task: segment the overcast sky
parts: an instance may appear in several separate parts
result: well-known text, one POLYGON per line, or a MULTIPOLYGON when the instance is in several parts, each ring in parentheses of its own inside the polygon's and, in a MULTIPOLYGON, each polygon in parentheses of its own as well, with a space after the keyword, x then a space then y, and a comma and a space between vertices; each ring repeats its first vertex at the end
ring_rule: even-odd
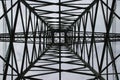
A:
MULTIPOLYGON (((103 18, 101 17, 102 13, 100 8, 102 7, 99 7, 98 19, 96 23, 97 29, 96 27, 96 32, 105 32, 105 28, 103 24, 104 24, 103 18)), ((21 51, 23 51, 24 45, 25 44, 20 44, 18 45, 17 43, 14 45, 16 49, 15 50, 16 54, 17 52, 16 56, 17 54, 17 59, 21 62, 19 62, 21 65, 22 57, 21 59, 22 55, 21 57, 21 51)), ((120 26, 120 19, 119 21, 116 17, 116 23, 115 21, 116 27, 116 28, 115 32, 120 33, 120 29, 119 24, 120 26)), ((78 79, 81 77, 77 75, 74 79, 74 77, 76 75, 71 75, 71 76, 70 78, 68 74, 64 74, 63 76, 68 78, 69 80, 78 79), (67 76, 64 76, 65 75, 67 76)), ((119 10, 120 6, 120 1, 118 1, 117 4, 116 12, 119 16, 120 14, 120 8, 119 10)), ((3 49, 3 44, 4 43, 0 42, 0 55, 4 55, 3 54, 4 51, 2 51, 3 49)), ((3 26, 1 25, 3 25, 2 21, 3 22, 1 18, 0 21, 0 33, 3 33, 3 26)), ((120 47, 120 43, 117 44, 116 53, 118 54, 120 52, 119 47, 120 47)), ((2 6, 1 5, 1 1, 0 3, 0 17, 3 13, 2 6)), ((22 31, 21 27, 17 27, 17 30, 16 31, 22 32, 21 29, 22 31)), ((47 1, 54 2, 59 0, 42 0, 45 1, 47 1)), ((92 0, 90 0, 83 0, 83 2, 88 2, 92 0)), ((58 8, 54 8, 52 7, 48 9, 52 10, 51 9, 53 10, 58 8)), ((51 78, 45 80, 54 80, 56 79, 52 79, 55 77, 52 78, 49 76, 51 78)), ((90 27, 88 27, 88 29, 86 30, 91 31, 90 27)), ((7 7, 10 7, 9 4, 10 6, 10 3, 6 3, 8 4, 7 7)), ((16 25, 21 25, 21 22, 20 22, 16 25)), ((0 64, 0 68, 1 68, 4 66, 0 64)), ((32 47, 29 47, 30 50, 32 50, 32 47)), ((64 1, 69 1, 67 0, 61 0, 64 1)), ((33 45, 28 45, 31 46, 33 45)), ((57 74, 56 76, 58 77, 57 74)), ((47 78, 49 77, 44 77, 47 78)), ((87 25, 89 26, 89 24, 87 25)), ((0 72, 2 72, 1 70, 0 72)))

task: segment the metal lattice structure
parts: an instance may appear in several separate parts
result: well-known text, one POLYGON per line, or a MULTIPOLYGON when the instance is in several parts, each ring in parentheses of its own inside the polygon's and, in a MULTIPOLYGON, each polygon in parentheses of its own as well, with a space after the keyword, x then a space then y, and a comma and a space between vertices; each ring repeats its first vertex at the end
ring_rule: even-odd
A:
POLYGON ((2 9, 0 15, 0 27, 6 30, 0 32, 0 45, 6 46, 3 52, 3 56, 0 52, 0 64, 1 62, 0 69, 1 67, 0 74, 0 79, 3 80, 67 80, 67 79, 71 80, 75 79, 76 80, 120 80, 120 72, 119 68, 120 66, 119 62, 120 58, 119 47, 118 49, 120 38, 120 33, 115 31, 116 27, 120 20, 120 12, 117 12, 117 4, 120 2, 117 0, 0 0, 0 9, 2 9), (117 24, 114 22, 117 21, 117 24))

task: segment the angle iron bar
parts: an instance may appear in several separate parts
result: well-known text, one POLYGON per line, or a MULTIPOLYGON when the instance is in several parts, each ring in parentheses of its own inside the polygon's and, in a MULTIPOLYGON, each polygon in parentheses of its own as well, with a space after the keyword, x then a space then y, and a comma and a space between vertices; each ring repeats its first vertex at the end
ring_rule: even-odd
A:
POLYGON ((10 10, 14 8, 14 6, 20 1, 17 1, 5 12, 4 13, 1 17, 0 15, 0 19, 2 19, 10 10))
POLYGON ((42 80, 44 79, 40 79, 28 77, 24 77, 24 79, 36 80, 42 80))
POLYGON ((115 59, 114 54, 113 52, 111 43, 108 41, 109 44, 107 45, 110 53, 110 57, 111 57, 113 63, 112 64, 113 67, 116 74, 115 75, 117 80, 119 80, 119 75, 116 73, 118 73, 116 65, 116 62, 113 60, 115 59))
POLYGON ((90 8, 91 10, 91 6, 92 7, 100 0, 94 0, 85 10, 85 11, 80 14, 82 15, 78 15, 80 16, 73 22, 69 28, 73 26, 85 13, 89 11, 90 8))
POLYGON ((118 55, 110 62, 109 63, 108 65, 101 70, 101 73, 107 68, 114 62, 119 58, 120 58, 120 54, 118 55))
POLYGON ((79 53, 75 53, 71 48, 69 48, 71 52, 74 52, 80 59, 90 70, 91 71, 93 72, 96 77, 101 79, 102 80, 106 80, 95 70, 85 61, 77 54, 79 53))
POLYGON ((49 27, 48 23, 47 23, 36 13, 32 7, 30 7, 28 3, 27 3, 23 0, 20 1, 23 3, 28 9, 29 7, 29 10, 33 12, 41 21, 45 23, 45 25, 47 25, 49 27))
POLYGON ((79 1, 83 1, 81 0, 71 0, 62 2, 60 3, 67 3, 79 1))
POLYGON ((23 70, 21 74, 20 72, 20 74, 15 80, 21 79, 23 76, 24 78, 24 76, 34 65, 45 53, 50 47, 46 48, 46 49, 35 61, 34 59, 34 63, 33 61, 24 71, 23 70))
MULTIPOLYGON (((111 8, 102 0, 99 0, 108 8, 111 12, 111 8)), ((120 20, 120 16, 114 11, 113 10, 114 15, 120 20)))
MULTIPOLYGON (((10 27, 10 22, 7 14, 6 13, 5 17, 8 29, 9 34, 11 35, 11 30, 10 29, 11 25, 10 27)), ((2 3, 2 5, 4 13, 7 11, 6 6, 3 0, 1 1, 2 3)))
POLYGON ((28 1, 37 2, 46 3, 52 5, 59 5, 60 3, 61 6, 65 6, 74 8, 81 9, 85 9, 87 7, 80 7, 69 5, 61 3, 63 2, 58 3, 60 2, 56 3, 55 3, 44 1, 40 1, 36 0, 32 1, 34 0, 26 0, 28 1))
MULTIPOLYGON (((111 11, 110 14, 110 16, 108 17, 110 17, 107 24, 106 25, 106 34, 105 41, 103 49, 101 61, 100 66, 100 70, 101 70, 103 63, 104 57, 105 53, 104 55, 105 51, 105 49, 108 43, 109 37, 108 39, 110 29, 111 27, 111 22, 113 14, 113 11, 111 11)), ((114 9, 114 6, 116 1, 117 0, 113 1, 112 5, 112 9, 110 10, 115 10, 114 9)))
POLYGON ((8 66, 10 66, 19 76, 19 72, 10 64, 1 56, 0 57, 8 66))
MULTIPOLYGON (((48 12, 48 14, 54 13, 58 13, 59 15, 59 11, 51 11, 39 9, 34 9, 35 12, 36 10, 39 14, 41 11, 44 12, 48 12)), ((79 16, 79 15, 71 13, 63 12, 61 10, 61 14, 64 14, 74 16, 79 16)), ((41 15, 39 15, 39 16, 40 16, 41 15)))
MULTIPOLYGON (((46 75, 53 74, 57 73, 57 71, 53 71, 51 72, 43 73, 34 75, 28 76, 24 76, 29 78, 31 77, 40 76, 46 75)), ((23 76, 23 78, 24 78, 24 77, 23 76)), ((36 79, 35 78, 35 80, 36 80, 36 79)), ((40 79, 39 78, 39 80, 40 80, 40 79)))

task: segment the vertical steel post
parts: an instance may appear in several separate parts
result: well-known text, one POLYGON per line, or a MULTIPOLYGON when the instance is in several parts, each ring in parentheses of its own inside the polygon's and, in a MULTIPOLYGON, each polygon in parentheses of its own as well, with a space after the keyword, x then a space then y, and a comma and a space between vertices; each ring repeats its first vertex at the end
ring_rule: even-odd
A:
POLYGON ((59 0, 59 80, 61 80, 61 0, 59 0))

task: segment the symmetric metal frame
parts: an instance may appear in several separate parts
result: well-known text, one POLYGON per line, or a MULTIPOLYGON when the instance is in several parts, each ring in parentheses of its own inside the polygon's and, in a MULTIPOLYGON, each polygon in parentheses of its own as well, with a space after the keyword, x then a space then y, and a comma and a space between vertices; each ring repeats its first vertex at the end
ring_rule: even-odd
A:
POLYGON ((120 41, 120 33, 113 33, 111 32, 113 20, 115 16, 120 21, 120 16, 115 11, 116 4, 116 0, 91 0, 86 3, 82 2, 84 0, 67 0, 69 1, 60 0, 55 2, 49 1, 40 0, 1 0, 0 2, 2 5, 3 13, 0 17, 0 21, 5 20, 6 26, 7 32, 5 34, 4 32, 0 33, 0 43, 7 43, 7 48, 5 57, 0 54, 0 59, 3 63, 3 71, 0 75, 3 80, 42 80, 42 75, 48 75, 58 73, 59 75, 59 80, 62 80, 62 76, 63 72, 76 74, 88 76, 84 79, 93 80, 120 80, 120 72, 118 69, 120 65, 119 65, 117 61, 120 57, 120 54, 115 55, 112 45, 113 42, 116 43, 120 41), (101 21, 104 21, 103 25, 105 29, 102 33, 101 31, 97 32, 96 30, 98 22, 99 10, 101 10, 102 15, 101 21), (23 45, 23 51, 21 51, 21 59, 19 63, 18 59, 18 54, 16 50, 16 43, 19 47, 19 43, 23 45), (63 69, 61 64, 77 65, 80 68, 63 69), (52 6, 57 7, 57 10, 47 9, 52 6), (68 61, 63 61, 63 58, 71 59, 68 61), (6 1, 10 1, 10 6, 9 8, 6 1), (52 67, 49 65, 60 65, 57 67, 52 67), (34 74, 36 71, 43 72, 38 74, 34 74), (29 72, 33 72, 33 74, 28 74, 29 72), (100 50, 99 44, 102 48, 100 50), (111 5, 108 5, 110 1, 111 5), (42 64, 46 62, 48 64, 42 64), (57 42, 54 40, 58 39, 57 42), (64 51, 63 46, 65 49, 64 51))

